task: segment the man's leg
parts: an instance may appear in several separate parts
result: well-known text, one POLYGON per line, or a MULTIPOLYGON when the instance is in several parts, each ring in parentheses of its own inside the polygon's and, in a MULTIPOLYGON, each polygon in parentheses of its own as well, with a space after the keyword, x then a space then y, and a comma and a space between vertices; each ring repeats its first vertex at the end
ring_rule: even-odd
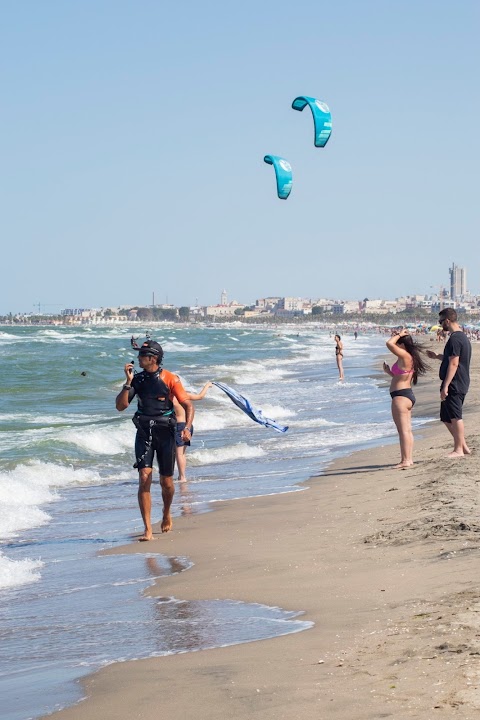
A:
POLYGON ((455 458, 470 454, 472 454, 465 440, 464 431, 464 425, 462 417, 463 400, 464 396, 449 394, 444 402, 441 403, 441 407, 440 418, 452 436, 454 441, 454 450, 446 456, 450 458, 455 458))
POLYGON ((162 533, 169 532, 173 526, 170 510, 175 491, 173 478, 175 466, 176 434, 176 426, 164 428, 158 448, 158 456, 160 472, 160 483, 162 492, 163 504, 163 517, 161 525, 162 533))
POLYGON ((152 468, 141 468, 139 472, 138 502, 145 528, 145 531, 143 536, 138 539, 141 541, 148 541, 153 539, 153 536, 151 524, 151 495, 150 491, 152 480, 152 468))
POLYGON ((471 452, 466 443, 464 433, 464 426, 463 419, 452 419, 450 423, 445 423, 454 440, 454 448, 453 452, 448 454, 447 457, 453 458, 471 454, 471 452))
POLYGON ((160 483, 162 491, 163 505, 163 517, 161 525, 162 533, 170 531, 173 525, 171 517, 170 510, 174 495, 174 486, 173 475, 168 476, 160 475, 160 483))
POLYGON ((187 466, 186 457, 186 446, 184 445, 176 448, 176 461, 178 469, 178 478, 179 482, 186 482, 186 464, 187 466))

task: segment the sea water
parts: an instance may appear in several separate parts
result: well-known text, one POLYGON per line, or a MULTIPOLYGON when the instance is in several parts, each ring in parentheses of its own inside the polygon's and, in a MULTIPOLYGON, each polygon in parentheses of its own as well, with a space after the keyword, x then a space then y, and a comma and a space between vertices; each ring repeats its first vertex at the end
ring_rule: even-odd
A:
MULTIPOLYGON (((152 327, 0 327, 0 359, 4 368, 0 409, 0 692, 4 720, 34 718, 80 699, 79 678, 109 663, 256 640, 310 628, 295 612, 232 600, 186 602, 179 598, 148 598, 142 591, 162 576, 189 571, 189 557, 171 557, 150 553, 141 545, 137 555, 98 556, 99 550, 124 543, 143 530, 136 499, 137 472, 133 469, 133 408, 118 414, 113 403, 125 379, 122 367, 137 355, 130 348, 129 335, 149 332, 165 349, 165 367, 179 374, 188 390, 198 392, 207 380, 218 380, 234 387, 271 418, 290 427, 285 435, 251 422, 218 388, 212 387, 203 401, 196 403, 193 440, 188 452, 187 483, 178 484, 173 506, 173 516, 215 509, 215 503, 243 497, 302 491, 299 483, 318 473, 334 458, 366 445, 395 440, 388 393, 375 378, 374 371, 380 369, 379 353, 384 351, 384 338, 374 333, 343 336, 346 381, 339 383, 332 334, 311 326, 258 328, 243 325, 178 327, 172 324, 152 327)), ((160 492, 153 486, 153 521, 161 519, 160 492)))

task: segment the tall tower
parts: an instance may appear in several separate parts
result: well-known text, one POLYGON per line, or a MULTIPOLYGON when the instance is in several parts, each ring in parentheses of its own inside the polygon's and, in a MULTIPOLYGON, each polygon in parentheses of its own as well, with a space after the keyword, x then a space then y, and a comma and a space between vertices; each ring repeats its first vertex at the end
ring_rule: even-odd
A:
POLYGON ((457 266, 452 262, 452 266, 449 270, 450 278, 450 296, 453 301, 462 297, 466 294, 467 290, 466 285, 466 269, 457 266))
POLYGON ((222 306, 226 306, 227 304, 227 291, 224 289, 221 294, 221 298, 220 303, 222 306))

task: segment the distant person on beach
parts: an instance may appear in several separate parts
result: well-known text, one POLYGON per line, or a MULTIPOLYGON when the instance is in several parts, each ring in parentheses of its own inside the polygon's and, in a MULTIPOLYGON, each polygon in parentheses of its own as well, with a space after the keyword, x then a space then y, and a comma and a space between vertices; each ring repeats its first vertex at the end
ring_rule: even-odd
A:
POLYGON ((355 329, 354 334, 354 338, 356 342, 358 335, 358 333, 355 329))
POLYGON ((335 350, 336 359, 337 365, 339 372, 339 379, 344 381, 343 360, 343 343, 340 335, 336 334, 334 338, 336 343, 335 350))
POLYGON ((446 456, 454 459, 471 453, 465 440, 463 416, 463 404, 470 385, 470 376, 471 344, 467 337, 458 324, 456 311, 452 308, 445 308, 439 312, 439 321, 444 332, 449 332, 450 336, 445 346, 443 353, 438 354, 432 351, 427 351, 428 357, 441 361, 439 376, 441 381, 440 392, 441 405, 440 410, 440 418, 454 439, 454 450, 446 456))
POLYGON ((420 354, 421 350, 420 346, 416 344, 410 334, 404 328, 394 332, 386 343, 388 349, 399 359, 390 367, 387 363, 383 363, 383 371, 391 377, 390 389, 392 417, 396 426, 399 437, 401 456, 400 463, 394 467, 398 469, 404 469, 413 465, 413 447, 414 441, 411 423, 411 412, 415 403, 415 397, 411 385, 416 385, 418 376, 426 373, 428 367, 423 361, 420 354))
POLYGON ((162 368, 163 350, 158 342, 147 340, 138 349, 138 361, 143 372, 134 374, 133 363, 127 363, 124 367, 126 382, 116 398, 116 407, 118 411, 124 411, 136 395, 138 400, 138 407, 133 419, 137 431, 135 443, 136 462, 134 466, 139 472, 138 502, 145 528, 144 534, 138 540, 148 541, 153 539, 151 520, 151 488, 154 456, 156 455, 159 467, 163 502, 163 517, 161 525, 162 532, 169 532, 172 527, 170 509, 174 494, 173 478, 175 459, 176 420, 172 398, 176 399, 185 412, 185 426, 180 435, 184 441, 190 441, 194 412, 193 405, 177 376, 162 368))
MULTIPOLYGON (((187 467, 186 450, 191 443, 191 439, 194 430, 193 425, 189 427, 190 431, 190 439, 186 440, 182 437, 183 430, 187 427, 186 422, 186 414, 184 409, 174 396, 173 401, 174 409, 177 421, 176 440, 176 459, 178 470, 178 482, 186 482, 186 465, 187 467)), ((208 390, 212 386, 212 382, 206 382, 199 394, 191 393, 187 393, 189 400, 194 401, 202 400, 205 396, 208 390)))

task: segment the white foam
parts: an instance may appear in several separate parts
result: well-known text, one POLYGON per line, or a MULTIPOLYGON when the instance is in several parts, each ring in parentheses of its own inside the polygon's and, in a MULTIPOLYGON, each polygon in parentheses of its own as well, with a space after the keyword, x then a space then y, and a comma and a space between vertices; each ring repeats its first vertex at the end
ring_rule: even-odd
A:
MULTIPOLYGON (((200 404, 195 406, 196 411, 194 421, 194 427, 196 432, 205 432, 223 429, 229 427, 251 427, 252 421, 249 417, 236 407, 226 395, 222 393, 223 397, 210 398, 208 407, 200 404), (222 407, 210 407, 214 403, 222 407)), ((294 411, 283 407, 279 405, 272 405, 266 404, 261 406, 264 416, 277 420, 292 417, 296 415, 294 411)))
POLYGON ((277 405, 263 404, 262 403, 261 408, 264 416, 277 419, 284 418, 289 418, 293 417, 297 414, 294 410, 277 405))
POLYGON ((307 420, 303 419, 295 420, 289 424, 293 427, 298 427, 302 428, 307 427, 326 427, 341 426, 341 423, 336 422, 327 420, 321 417, 313 418, 307 420))
POLYGON ((225 413, 209 410, 205 412, 202 410, 196 408, 196 411, 194 421, 194 426, 195 432, 204 432, 223 429, 229 426, 229 419, 227 414, 225 413))
POLYGON ((35 582, 40 579, 40 574, 38 571, 44 564, 39 560, 24 559, 17 561, 11 560, 0 553, 0 589, 10 588, 35 582))
POLYGON ((189 353, 196 353, 206 351, 210 348, 208 346, 194 345, 190 345, 176 340, 174 341, 168 341, 163 344, 163 348, 165 352, 172 353, 180 352, 189 353))
POLYGON ((34 428, 29 430, 2 432, 0 435, 0 450, 3 452, 14 449, 18 452, 21 449, 27 449, 28 455, 32 450, 33 446, 37 443, 45 440, 54 435, 54 430, 51 428, 34 428))
POLYGON ((106 425, 98 425, 87 428, 82 428, 81 432, 77 429, 67 429, 58 434, 58 438, 62 441, 70 443, 90 453, 100 455, 114 455, 121 454, 133 448, 135 428, 132 422, 126 422, 119 425, 112 426, 106 425))
MULTIPOLYGON (((26 505, 22 506, 18 505, 7 505, 0 502, 0 539, 8 539, 17 536, 19 532, 46 525, 50 521, 50 516, 39 508, 26 505)), ((28 490, 20 495, 28 495, 28 490)))
POLYGON ((282 439, 281 453, 287 457, 290 452, 296 454, 301 450, 311 450, 313 454, 321 454, 320 448, 332 450, 338 447, 360 444, 382 438, 391 436, 396 432, 392 421, 374 423, 358 424, 351 423, 343 425, 338 424, 334 427, 326 426, 320 431, 316 433, 303 433, 282 439))
POLYGON ((49 426, 65 424, 64 425, 92 423, 100 420, 107 419, 102 415, 96 415, 77 413, 73 413, 66 415, 39 415, 35 413, 0 413, 0 422, 16 422, 31 425, 45 425, 49 426))
POLYGON ((4 539, 13 537, 22 531, 45 525, 50 520, 50 516, 42 510, 41 506, 57 500, 57 488, 78 485, 98 483, 102 480, 97 472, 84 468, 75 470, 71 467, 36 461, 17 466, 14 470, 0 472, 0 538, 4 539))
POLYGON ((233 461, 233 460, 257 458, 265 455, 265 451, 261 448, 257 446, 251 446, 244 443, 239 443, 235 445, 222 447, 214 449, 203 449, 194 451, 189 454, 189 461, 193 466, 214 464, 233 461))
POLYGON ((292 374, 290 371, 283 369, 284 362, 281 369, 278 366, 278 361, 273 360, 269 362, 261 362, 246 361, 234 366, 230 365, 219 365, 212 368, 211 376, 217 379, 226 378, 230 380, 230 384, 244 385, 276 383, 285 377, 292 374))

